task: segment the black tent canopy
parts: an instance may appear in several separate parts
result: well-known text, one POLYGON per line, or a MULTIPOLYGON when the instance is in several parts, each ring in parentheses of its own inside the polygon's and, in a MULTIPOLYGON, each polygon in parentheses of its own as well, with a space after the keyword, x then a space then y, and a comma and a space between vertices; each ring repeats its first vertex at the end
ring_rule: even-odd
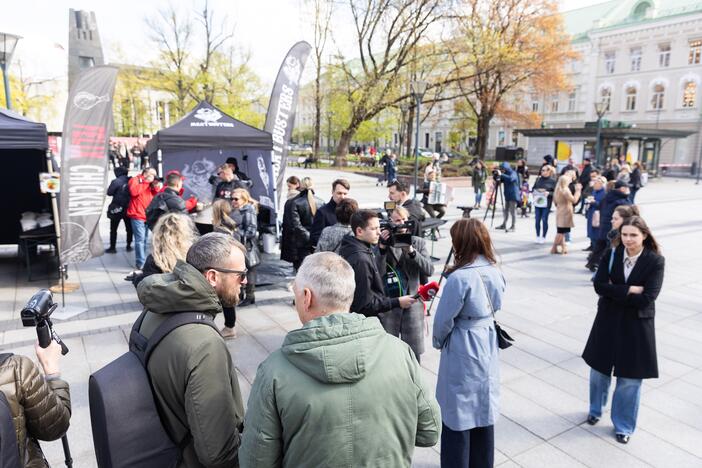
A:
POLYGON ((0 244, 17 244, 21 230, 19 221, 22 211, 40 211, 49 208, 49 198, 40 192, 38 173, 46 171, 46 152, 48 148, 48 138, 45 124, 34 122, 20 115, 8 110, 0 109, 0 163, 6 176, 0 187, 0 200, 4 201, 1 206, 0 215, 4 221, 0 225, 0 244))
POLYGON ((170 127, 159 131, 147 142, 146 149, 149 156, 158 150, 167 151, 185 151, 195 148, 204 149, 237 148, 272 150, 272 138, 271 134, 234 119, 218 109, 208 102, 202 101, 189 113, 179 121, 170 127))

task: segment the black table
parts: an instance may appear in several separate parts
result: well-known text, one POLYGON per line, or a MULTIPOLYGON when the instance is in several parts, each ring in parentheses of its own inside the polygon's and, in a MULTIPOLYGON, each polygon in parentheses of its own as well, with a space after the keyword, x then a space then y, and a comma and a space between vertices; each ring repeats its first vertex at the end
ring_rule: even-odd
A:
POLYGON ((18 247, 18 258, 24 257, 28 274, 28 281, 32 281, 32 271, 31 267, 32 261, 38 257, 36 248, 40 245, 53 245, 55 255, 58 251, 58 245, 54 224, 46 227, 34 229, 22 232, 19 236, 18 247))

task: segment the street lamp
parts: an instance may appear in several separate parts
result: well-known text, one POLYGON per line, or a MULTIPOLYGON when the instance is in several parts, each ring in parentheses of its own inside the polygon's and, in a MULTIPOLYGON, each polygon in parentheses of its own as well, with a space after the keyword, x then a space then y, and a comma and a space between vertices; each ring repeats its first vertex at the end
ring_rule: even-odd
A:
POLYGON ((420 107, 422 100, 427 88, 427 81, 417 80, 411 83, 411 91, 416 103, 415 109, 416 115, 416 124, 415 147, 415 161, 414 184, 414 199, 417 199, 418 185, 418 176, 419 164, 418 166, 419 151, 420 113, 420 107))
POLYGON ((10 64, 18 41, 21 37, 12 34, 4 33, 0 33, 0 69, 2 72, 4 85, 6 105, 7 109, 11 109, 11 101, 9 81, 7 70, 10 64))
POLYGON ((403 101, 400 105, 401 119, 399 133, 399 140, 398 157, 403 157, 403 147, 405 140, 405 132, 406 126, 407 114, 409 110, 409 104, 403 101))
POLYGON ((606 112, 608 107, 608 102, 603 99, 596 103, 595 104, 595 111, 597 115, 597 124, 596 147, 596 155, 595 153, 596 164, 601 167, 602 165, 601 157, 602 149, 601 135, 602 125, 602 119, 606 112))

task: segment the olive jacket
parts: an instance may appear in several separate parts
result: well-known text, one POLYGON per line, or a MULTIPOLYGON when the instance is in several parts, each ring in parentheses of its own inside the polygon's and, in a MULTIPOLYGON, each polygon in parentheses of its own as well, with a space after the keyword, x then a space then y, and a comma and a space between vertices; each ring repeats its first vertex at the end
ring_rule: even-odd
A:
POLYGON ((37 367, 28 357, 15 355, 9 357, 0 364, 0 389, 5 395, 10 407, 17 437, 20 460, 27 467, 48 467, 36 439, 49 441, 58 439, 64 435, 68 429, 71 415, 70 393, 68 383, 60 379, 46 380, 37 367))

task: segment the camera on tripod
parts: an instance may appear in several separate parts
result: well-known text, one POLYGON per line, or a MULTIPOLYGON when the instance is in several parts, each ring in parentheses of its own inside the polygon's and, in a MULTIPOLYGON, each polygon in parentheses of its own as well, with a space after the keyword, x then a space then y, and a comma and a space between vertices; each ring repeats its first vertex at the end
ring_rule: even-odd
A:
POLYGON ((33 295, 21 312, 21 319, 24 327, 36 327, 37 336, 40 347, 47 348, 50 344, 52 339, 61 345, 63 355, 68 354, 68 348, 53 329, 53 326, 50 317, 58 305, 54 303, 52 293, 47 289, 42 289, 33 295))
POLYGON ((409 220, 401 224, 396 224, 388 219, 380 219, 380 231, 389 231, 390 235, 387 240, 383 241, 383 243, 389 246, 403 247, 407 247, 411 246, 412 236, 411 232, 414 232, 415 226, 415 220, 409 220), (407 232, 398 232, 405 230, 407 232))
POLYGON ((497 169, 493 169, 492 172, 492 177, 495 182, 499 182, 500 180, 501 175, 501 171, 497 169))

